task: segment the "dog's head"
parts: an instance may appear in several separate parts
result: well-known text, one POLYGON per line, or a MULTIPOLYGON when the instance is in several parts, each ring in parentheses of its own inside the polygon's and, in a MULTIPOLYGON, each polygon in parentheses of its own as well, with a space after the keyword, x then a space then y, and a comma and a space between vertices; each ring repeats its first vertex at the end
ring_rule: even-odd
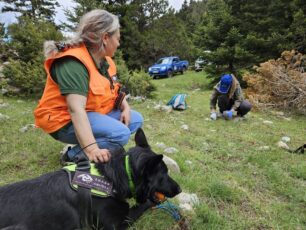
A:
POLYGON ((152 151, 148 143, 145 135, 142 129, 140 129, 136 132, 135 137, 136 147, 130 149, 128 153, 131 159, 133 179, 135 183, 136 191, 136 199, 138 203, 143 203, 148 199, 155 200, 155 193, 157 192, 161 193, 170 198, 175 196, 181 192, 180 186, 168 175, 168 170, 166 165, 163 161, 163 155, 159 155, 152 151))

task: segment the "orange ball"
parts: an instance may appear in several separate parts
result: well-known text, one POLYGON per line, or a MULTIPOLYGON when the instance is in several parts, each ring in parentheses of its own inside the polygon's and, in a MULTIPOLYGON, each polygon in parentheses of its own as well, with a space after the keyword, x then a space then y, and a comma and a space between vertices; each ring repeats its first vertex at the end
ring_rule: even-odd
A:
POLYGON ((163 194, 159 192, 155 192, 155 194, 156 198, 160 201, 164 201, 166 199, 164 194, 163 194))

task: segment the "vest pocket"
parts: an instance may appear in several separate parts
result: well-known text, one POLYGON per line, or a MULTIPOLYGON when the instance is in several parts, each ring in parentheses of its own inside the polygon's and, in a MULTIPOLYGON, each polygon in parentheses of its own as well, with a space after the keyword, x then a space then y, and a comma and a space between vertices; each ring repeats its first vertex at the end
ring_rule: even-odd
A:
POLYGON ((105 90, 104 87, 91 86, 91 90, 94 95, 104 95, 105 94, 105 90))

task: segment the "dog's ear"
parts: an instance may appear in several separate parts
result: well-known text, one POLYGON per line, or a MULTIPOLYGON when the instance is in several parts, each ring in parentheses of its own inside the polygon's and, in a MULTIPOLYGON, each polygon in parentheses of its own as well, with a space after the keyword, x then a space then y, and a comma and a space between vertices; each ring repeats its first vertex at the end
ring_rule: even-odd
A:
POLYGON ((146 137, 142 129, 140 128, 139 128, 136 133, 135 136, 135 140, 136 146, 142 147, 144 148, 148 148, 149 146, 148 142, 147 141, 146 137))

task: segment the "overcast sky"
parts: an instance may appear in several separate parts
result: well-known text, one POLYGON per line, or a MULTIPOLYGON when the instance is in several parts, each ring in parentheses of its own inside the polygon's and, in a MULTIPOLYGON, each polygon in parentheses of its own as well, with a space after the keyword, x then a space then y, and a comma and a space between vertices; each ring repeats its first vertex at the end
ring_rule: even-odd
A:
MULTIPOLYGON (((61 7, 58 8, 57 11, 55 19, 56 24, 60 24, 61 21, 65 21, 66 18, 62 9, 71 7, 73 5, 72 0, 58 0, 59 4, 60 2, 61 7)), ((9 24, 15 22, 16 20, 14 14, 10 13, 0 13, 0 22, 3 23, 9 24)), ((168 0, 170 6, 172 6, 175 10, 179 10, 181 7, 184 0, 168 0)), ((3 3, 0 3, 0 8, 2 4, 3 3)))

